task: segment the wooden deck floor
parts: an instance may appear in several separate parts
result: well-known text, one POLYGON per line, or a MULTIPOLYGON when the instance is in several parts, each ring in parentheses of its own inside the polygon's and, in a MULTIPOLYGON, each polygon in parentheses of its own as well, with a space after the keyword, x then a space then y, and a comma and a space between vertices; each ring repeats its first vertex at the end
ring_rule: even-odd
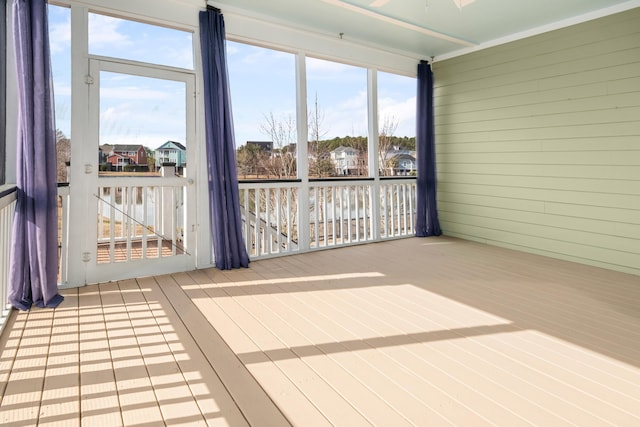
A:
POLYGON ((215 269, 96 285, 63 292, 67 300, 57 309, 13 314, 0 343, 0 426, 86 425, 118 426, 195 425, 312 426, 316 425, 521 426, 640 426, 640 277, 443 237, 428 239, 408 239, 252 262, 250 269, 223 272, 215 269))

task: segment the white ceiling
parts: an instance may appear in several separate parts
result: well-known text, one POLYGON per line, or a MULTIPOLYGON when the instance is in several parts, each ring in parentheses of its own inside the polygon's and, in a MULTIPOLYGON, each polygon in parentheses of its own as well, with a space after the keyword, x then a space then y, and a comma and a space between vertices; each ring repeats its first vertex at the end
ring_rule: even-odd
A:
POLYGON ((386 50, 427 58, 433 56, 438 59, 552 29, 561 27, 640 6, 640 0, 214 0, 209 2, 223 11, 227 10, 289 26, 337 37, 362 43, 386 50))

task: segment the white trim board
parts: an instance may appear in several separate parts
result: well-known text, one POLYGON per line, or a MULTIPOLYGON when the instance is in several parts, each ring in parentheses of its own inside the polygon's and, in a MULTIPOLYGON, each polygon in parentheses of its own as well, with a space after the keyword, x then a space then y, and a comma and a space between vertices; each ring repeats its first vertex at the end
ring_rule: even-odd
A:
POLYGON ((440 61, 453 58, 497 46, 519 40, 586 22, 625 11, 640 7, 640 0, 630 0, 630 1, 613 6, 552 23, 489 41, 481 43, 475 46, 461 49, 457 51, 435 57, 433 61, 440 61))

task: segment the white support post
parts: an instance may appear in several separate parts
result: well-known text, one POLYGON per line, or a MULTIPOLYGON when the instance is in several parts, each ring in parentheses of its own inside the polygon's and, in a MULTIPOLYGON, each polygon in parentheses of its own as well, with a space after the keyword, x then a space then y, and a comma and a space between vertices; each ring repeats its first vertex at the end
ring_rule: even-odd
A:
POLYGON ((13 39, 13 8, 7 5, 7 28, 1 31, 6 31, 7 36, 6 57, 6 82, 5 86, 6 90, 6 106, 5 135, 5 183, 14 185, 17 181, 16 170, 17 144, 18 138, 18 94, 15 55, 13 39))
POLYGON ((378 154, 379 148, 378 120, 377 85, 377 69, 371 68, 367 70, 368 115, 368 133, 369 137, 368 149, 369 177, 373 177, 371 212, 372 237, 375 242, 380 239, 380 188, 379 165, 379 158, 378 154))
POLYGON ((296 119, 297 127, 297 172, 302 184, 298 192, 298 247, 301 252, 309 251, 310 243, 309 199, 310 195, 309 187, 308 130, 307 96, 306 73, 306 56, 302 51, 296 55, 296 69, 297 115, 296 119))
POLYGON ((89 219, 87 212, 97 211, 89 208, 91 203, 97 204, 96 198, 90 195, 98 192, 98 188, 90 188, 95 184, 95 179, 87 179, 85 164, 94 164, 97 157, 98 147, 98 141, 94 140, 94 136, 88 134, 89 110, 89 99, 88 94, 90 87, 86 82, 86 77, 89 73, 88 66, 88 10, 84 7, 71 5, 71 30, 74 35, 71 40, 71 90, 72 94, 71 129, 71 138, 75 143, 71 143, 71 167, 69 173, 70 191, 69 210, 69 223, 74 225, 69 229, 68 266, 68 284, 74 286, 85 285, 88 263, 95 263, 97 227, 97 217, 89 219), (88 259, 87 254, 94 254, 88 259))
MULTIPOLYGON (((175 201, 173 195, 174 187, 162 187, 163 197, 162 195, 163 204, 156 208, 163 210, 161 227, 159 234, 165 237, 173 236, 174 230, 175 201)), ((176 165, 173 163, 166 163, 161 165, 161 175, 163 178, 176 177, 176 165)), ((159 251, 161 251, 162 247, 159 247, 159 251)))

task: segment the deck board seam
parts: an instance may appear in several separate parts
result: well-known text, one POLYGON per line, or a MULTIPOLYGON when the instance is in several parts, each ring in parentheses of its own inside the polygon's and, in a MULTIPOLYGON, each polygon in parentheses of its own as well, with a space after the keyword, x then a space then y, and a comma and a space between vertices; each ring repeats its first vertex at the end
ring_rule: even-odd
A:
MULTIPOLYGON (((202 347, 199 343, 199 340, 192 334, 192 330, 189 325, 180 314, 180 310, 177 309, 171 297, 165 292, 165 285, 158 282, 158 286, 165 296, 175 312, 177 313, 181 321, 198 347, 200 351, 205 357, 209 365, 219 378, 225 389, 229 394, 240 411, 249 426, 251 423, 242 404, 237 400, 234 392, 229 388, 227 383, 219 374, 209 355, 202 347)), ((206 319, 206 318, 194 304, 183 288, 176 280, 172 274, 170 277, 173 283, 166 286, 172 286, 179 290, 183 296, 195 309, 199 315, 206 319)), ((272 404, 285 419, 286 418, 278 406, 273 401, 271 397, 262 389, 263 392, 272 404)), ((240 364, 244 366, 241 360, 234 354, 234 356, 238 364, 240 364)), ((247 371, 247 374, 258 384, 259 384, 253 375, 247 371)), ((219 336, 220 340, 228 347, 228 345, 222 336, 219 336)), ((215 327, 207 322, 216 334, 215 327)))

